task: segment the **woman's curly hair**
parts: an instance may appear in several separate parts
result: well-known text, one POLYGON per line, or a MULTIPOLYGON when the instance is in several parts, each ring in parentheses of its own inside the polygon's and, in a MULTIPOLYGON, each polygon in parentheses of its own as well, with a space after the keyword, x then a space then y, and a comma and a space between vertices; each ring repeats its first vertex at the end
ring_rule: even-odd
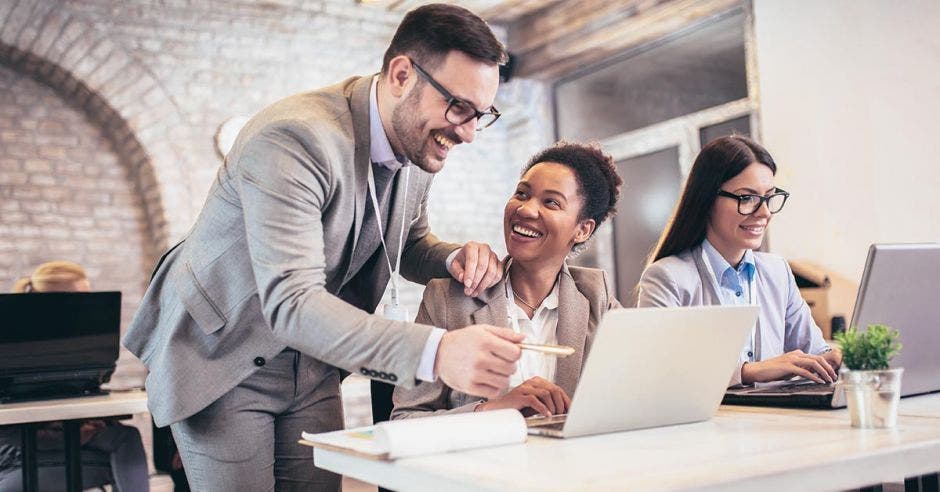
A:
POLYGON ((608 218, 616 214, 616 204, 619 198, 619 189, 623 182, 617 171, 612 157, 602 151, 597 141, 586 144, 567 142, 562 140, 534 155, 523 169, 521 175, 523 175, 536 164, 550 162, 562 164, 573 170, 578 182, 579 194, 584 201, 579 219, 583 220, 589 218, 595 221, 595 230, 608 218))

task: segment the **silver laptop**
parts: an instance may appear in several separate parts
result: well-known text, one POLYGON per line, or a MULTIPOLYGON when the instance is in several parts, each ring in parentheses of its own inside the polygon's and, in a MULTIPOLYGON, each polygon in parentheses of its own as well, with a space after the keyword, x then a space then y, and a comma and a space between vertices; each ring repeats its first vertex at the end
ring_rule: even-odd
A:
POLYGON ((884 324, 898 330, 902 347, 901 353, 891 361, 891 367, 903 367, 901 395, 906 396, 940 390, 940 358, 937 354, 940 349, 940 297, 937 293, 937 287, 940 280, 940 244, 887 244, 871 245, 850 326, 855 326, 861 329, 872 324, 884 324))
MULTIPOLYGON (((940 278, 940 244, 877 244, 870 247, 854 308, 851 326, 864 330, 871 324, 884 324, 898 330, 903 347, 900 354, 892 360, 891 367, 904 367, 901 394, 906 396, 936 391, 940 391, 940 358, 936 355, 940 348, 940 305, 935 287, 940 278)), ((725 404, 815 408, 840 408, 846 405, 844 392, 833 385, 822 385, 802 380, 761 387, 737 387, 729 389, 724 399, 725 404)))
POLYGON ((607 312, 598 328, 567 416, 527 419, 530 434, 564 438, 708 420, 717 409, 737 362, 738 355, 757 319, 757 306, 704 306, 695 307, 618 309, 607 312))

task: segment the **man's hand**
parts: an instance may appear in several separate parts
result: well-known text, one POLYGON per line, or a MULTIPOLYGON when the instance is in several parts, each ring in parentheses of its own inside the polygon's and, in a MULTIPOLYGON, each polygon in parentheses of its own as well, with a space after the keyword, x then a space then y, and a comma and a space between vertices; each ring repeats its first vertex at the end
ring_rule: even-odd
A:
POLYGON ((460 249, 449 266, 449 270, 455 278, 465 286, 464 294, 470 296, 479 296, 484 290, 497 283, 503 277, 503 264, 487 244, 470 241, 460 249))
POLYGON ((767 360, 745 364, 742 368, 742 384, 750 384, 757 382, 764 382, 787 379, 795 375, 800 376, 818 383, 832 383, 837 379, 837 375, 831 364, 824 356, 807 354, 798 349, 767 360))
POLYGON ((521 350, 516 344, 524 340, 524 335, 516 333, 509 329, 486 325, 473 325, 461 329, 450 331, 443 335, 436 356, 434 371, 448 386, 464 393, 491 398, 498 396, 501 391, 508 387, 510 377, 516 370, 516 361, 521 357, 521 350))
POLYGON ((567 413, 571 403, 570 398, 562 388, 543 378, 537 376, 527 380, 501 397, 491 400, 476 407, 475 411, 483 411, 510 408, 519 410, 526 418, 537 413, 546 416, 567 413))

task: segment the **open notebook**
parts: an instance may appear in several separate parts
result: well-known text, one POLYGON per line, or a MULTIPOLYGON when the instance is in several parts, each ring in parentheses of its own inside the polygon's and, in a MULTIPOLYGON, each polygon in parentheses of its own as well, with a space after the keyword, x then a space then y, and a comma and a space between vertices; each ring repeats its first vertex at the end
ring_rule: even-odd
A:
POLYGON ((302 433, 301 444, 346 453, 377 460, 390 460, 414 456, 525 442, 527 434, 526 421, 518 411, 510 409, 492 411, 455 414, 385 422, 372 426, 316 434, 302 433))

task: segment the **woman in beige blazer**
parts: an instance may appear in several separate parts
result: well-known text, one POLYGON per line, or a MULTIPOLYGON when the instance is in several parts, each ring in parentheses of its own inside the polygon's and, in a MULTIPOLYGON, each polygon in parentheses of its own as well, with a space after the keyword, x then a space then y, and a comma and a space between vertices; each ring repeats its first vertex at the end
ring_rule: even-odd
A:
POLYGON ((416 321, 452 330, 479 323, 508 327, 525 334, 527 342, 568 345, 576 349, 574 355, 561 359, 525 350, 507 393, 488 401, 453 390, 440 381, 421 383, 411 389, 395 388, 392 419, 419 417, 436 414, 514 408, 528 416, 537 413, 546 415, 566 413, 596 329, 605 311, 620 305, 614 297, 602 270, 568 266, 565 259, 572 253, 579 251, 601 223, 614 213, 621 180, 610 156, 603 153, 598 146, 561 142, 535 155, 524 168, 521 178, 504 211, 504 234, 509 257, 503 279, 476 298, 465 296, 463 285, 454 280, 433 280, 428 283, 416 321))

